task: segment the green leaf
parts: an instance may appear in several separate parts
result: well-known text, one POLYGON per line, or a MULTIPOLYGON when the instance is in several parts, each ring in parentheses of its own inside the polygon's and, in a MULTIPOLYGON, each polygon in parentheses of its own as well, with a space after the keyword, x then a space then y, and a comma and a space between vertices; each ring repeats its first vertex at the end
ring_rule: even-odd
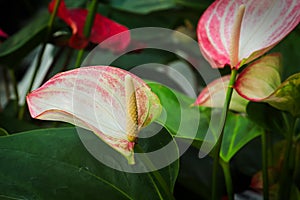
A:
POLYGON ((299 105, 300 99, 300 73, 298 73, 291 76, 280 85, 269 97, 264 100, 264 101, 268 103, 277 109, 290 112, 294 117, 300 117, 300 103, 299 105))
MULTIPOLYGON (((55 129, 43 129, 15 134, 10 136, 0 137, 0 185, 1 189, 0 196, 13 199, 115 199, 169 199, 160 185, 152 174, 140 173, 125 173, 108 167, 97 160, 86 150, 78 136, 77 129, 73 128, 57 128, 55 129)), ((178 172, 178 162, 175 162, 170 165, 158 171, 169 188, 172 192, 178 172)), ((85 135, 87 139, 92 141, 99 140, 93 133, 86 131, 85 135)), ((147 142, 151 142, 150 146, 157 146, 159 140, 150 138, 147 142)), ((168 134, 161 134, 158 136, 160 140, 164 141, 168 134)), ((114 163, 118 164, 118 160, 114 163)))
MULTIPOLYGON (((162 117, 157 120, 164 125, 167 130, 174 136, 178 138, 190 139, 203 142, 210 127, 211 133, 216 133, 219 123, 214 124, 210 123, 213 116, 212 110, 210 108, 204 107, 191 106, 195 100, 157 83, 148 83, 153 92, 157 94, 166 113, 165 112, 166 119, 162 117)), ((228 114, 227 121, 225 126, 223 142, 220 154, 223 160, 228 161, 244 146, 250 141, 262 133, 263 129, 257 125, 246 116, 229 112, 228 114)), ((215 110, 215 114, 221 114, 220 110, 215 110)), ((211 142, 210 140, 205 142, 211 142)))
POLYGON ((233 113, 229 112, 228 115, 225 127, 220 156, 224 161, 229 162, 234 155, 243 147, 249 142, 258 136, 262 134, 263 130, 262 128, 258 126, 246 116, 240 115, 233 113))
POLYGON ((47 30, 47 25, 50 15, 45 11, 34 17, 25 27, 15 34, 11 36, 4 42, 0 46, 0 62, 5 66, 12 68, 16 66, 16 64, 20 63, 23 58, 36 47, 44 41, 47 30))
POLYGON ((286 132, 286 128, 284 123, 283 115, 282 117, 282 112, 273 107, 266 103, 262 102, 250 102, 247 106, 247 113, 249 118, 264 129, 270 131, 272 130, 276 133, 281 133, 286 132))
POLYGON ((148 83, 154 93, 158 96, 163 107, 163 114, 157 121, 161 124, 174 136, 178 138, 189 139, 193 139, 203 141, 204 139, 209 125, 211 109, 210 108, 202 107, 192 106, 195 100, 173 90, 172 90, 165 86, 157 83, 148 83))
POLYGON ((118 9, 130 12, 142 14, 147 14, 154 11, 163 10, 173 8, 177 5, 176 4, 174 0, 146 0, 142 1, 138 0, 114 0, 110 1, 111 6, 118 9))
POLYGON ((200 0, 202 1, 196 0, 175 0, 178 5, 180 5, 190 8, 199 10, 203 10, 207 8, 209 5, 213 3, 213 0, 200 0))
POLYGON ((7 131, 4 129, 0 127, 0 137, 3 136, 8 136, 9 135, 7 131))

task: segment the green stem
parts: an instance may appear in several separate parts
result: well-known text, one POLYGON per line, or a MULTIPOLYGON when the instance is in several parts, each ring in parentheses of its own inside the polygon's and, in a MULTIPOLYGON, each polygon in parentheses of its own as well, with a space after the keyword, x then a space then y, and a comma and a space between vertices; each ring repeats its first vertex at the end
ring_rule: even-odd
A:
POLYGON ((13 85, 13 89, 15 96, 16 100, 15 104, 15 108, 16 112, 18 112, 19 104, 18 106, 19 100, 19 95, 18 90, 17 83, 14 71, 15 70, 9 69, 9 73, 11 80, 11 81, 13 85))
MULTIPOLYGON (((91 31, 93 26, 96 13, 97 10, 98 0, 92 0, 91 4, 88 7, 88 15, 87 15, 84 27, 83 32, 84 37, 88 39, 90 37, 91 31)), ((76 68, 80 67, 80 63, 81 64, 84 52, 84 49, 80 49, 78 52, 78 53, 75 65, 76 68)))
MULTIPOLYGON (((143 161, 146 165, 152 172, 151 172, 159 183, 160 183, 160 185, 163 189, 168 197, 168 199, 174 199, 174 198, 165 181, 161 175, 157 170, 150 159, 147 156, 144 152, 142 148, 139 144, 135 144, 135 145, 136 150, 140 153, 142 153, 143 157, 143 161)), ((150 176, 149 177, 153 183, 161 199, 163 199, 161 195, 159 190, 158 190, 157 186, 152 177, 150 174, 151 173, 146 173, 150 176)))
POLYGON ((229 162, 227 162, 222 159, 220 159, 220 163, 222 167, 224 175, 226 187, 228 198, 230 200, 234 200, 234 196, 232 182, 231 174, 230 170, 230 166, 229 162))
MULTIPOLYGON (((32 89, 37 73, 39 70, 42 60, 45 49, 46 49, 47 41, 52 31, 52 29, 55 17, 57 13, 59 5, 61 0, 56 0, 55 2, 54 9, 51 15, 47 25, 47 30, 42 47, 39 53, 37 61, 35 66, 33 75, 31 79, 29 87, 27 93, 29 93, 32 89)), ((24 114, 25 110, 26 102, 20 109, 18 117, 20 120, 23 119, 24 114)))
POLYGON ((75 64, 75 68, 79 68, 82 62, 84 51, 85 50, 81 49, 79 50, 78 51, 77 56, 75 64))
POLYGON ((7 101, 10 99, 10 92, 9 83, 8 72, 6 68, 4 68, 3 71, 3 77, 4 81, 5 93, 7 101))
POLYGON ((294 144, 293 139, 295 128, 295 123, 296 119, 294 118, 293 118, 289 121, 285 115, 285 122, 289 124, 288 127, 287 136, 286 141, 287 139, 286 145, 283 164, 282 171, 279 184, 279 193, 278 195, 279 199, 285 199, 289 200, 293 181, 294 165, 294 161, 295 159, 293 158, 294 152, 294 144))
POLYGON ((268 200, 269 198, 269 181, 268 176, 269 178, 268 171, 268 147, 267 136, 267 132, 263 131, 262 136, 261 134, 262 151, 262 166, 263 184, 263 194, 264 200, 268 200))
POLYGON ((218 130, 218 133, 220 133, 220 136, 217 141, 214 152, 213 172, 212 189, 212 198, 213 200, 217 200, 219 192, 218 191, 218 177, 220 154, 221 147, 224 133, 225 124, 230 103, 233 91, 233 87, 236 79, 237 74, 237 70, 234 68, 233 70, 232 68, 230 79, 228 86, 225 100, 220 122, 220 126, 218 130))

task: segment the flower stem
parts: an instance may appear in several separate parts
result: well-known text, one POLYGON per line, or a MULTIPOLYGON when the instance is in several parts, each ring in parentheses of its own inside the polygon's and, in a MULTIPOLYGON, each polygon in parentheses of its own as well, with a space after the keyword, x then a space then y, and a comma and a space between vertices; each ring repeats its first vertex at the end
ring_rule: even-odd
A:
MULTIPOLYGON (((57 13, 59 5, 61 0, 56 0, 55 2, 54 9, 51 15, 47 25, 47 31, 44 40, 43 44, 39 53, 37 61, 35 67, 33 75, 31 79, 29 87, 27 93, 29 93, 32 89, 37 73, 39 70, 42 60, 45 49, 46 49, 47 41, 52 31, 52 29, 55 17, 57 13)), ((24 103, 24 104, 20 109, 18 115, 19 120, 23 119, 24 114, 25 110, 26 103, 24 103)))
POLYGON ((231 172, 230 171, 230 166, 229 162, 227 162, 222 159, 220 159, 220 163, 222 167, 225 179, 225 181, 227 192, 228 200, 234 200, 234 196, 232 184, 231 172))
POLYGON ((8 70, 9 72, 10 78, 13 86, 13 90, 15 95, 16 102, 15 103, 15 109, 17 113, 19 108, 18 102, 19 104, 19 95, 18 90, 17 83, 14 70, 10 69, 8 70))
POLYGON ((82 62, 84 51, 85 50, 82 49, 78 50, 78 51, 75 64, 75 68, 79 68, 82 62))
POLYGON ((264 200, 268 200, 269 198, 269 181, 268 176, 269 178, 268 171, 268 147, 267 136, 267 132, 265 131, 264 130, 261 136, 262 150, 262 166, 263 184, 263 194, 264 200))
POLYGON ((217 200, 218 198, 218 171, 220 170, 218 170, 220 158, 220 152, 223 138, 225 125, 226 120, 233 91, 233 86, 235 82, 237 74, 237 71, 234 67, 231 72, 231 75, 227 90, 226 96, 223 109, 222 112, 219 129, 218 128, 218 133, 220 133, 220 136, 217 141, 214 152, 213 172, 212 189, 212 198, 213 200, 217 200))
POLYGON ((35 78, 40 67, 42 60, 45 49, 46 49, 47 41, 51 33, 55 17, 58 10, 59 5, 61 0, 56 0, 54 7, 54 10, 50 17, 49 22, 48 20, 47 31, 44 41, 44 42, 41 49, 39 53, 38 59, 35 68, 34 73, 32 77, 28 91, 29 92, 30 92, 33 86, 35 78))
POLYGON ((294 165, 294 161, 296 160, 292 157, 295 155, 294 150, 295 149, 293 139, 295 128, 295 124, 296 120, 297 119, 293 118, 289 121, 285 115, 286 122, 288 126, 287 136, 286 140, 287 140, 285 151, 283 164, 282 171, 279 184, 279 193, 278 195, 279 199, 290 199, 290 195, 293 181, 294 165))
MULTIPOLYGON (((89 38, 91 33, 91 31, 93 26, 96 13, 97 10, 98 0, 93 0, 89 6, 88 7, 88 15, 87 15, 84 27, 83 34, 85 38, 89 38)), ((80 67, 80 63, 81 64, 84 52, 84 49, 80 49, 78 52, 75 65, 76 68, 80 67)))

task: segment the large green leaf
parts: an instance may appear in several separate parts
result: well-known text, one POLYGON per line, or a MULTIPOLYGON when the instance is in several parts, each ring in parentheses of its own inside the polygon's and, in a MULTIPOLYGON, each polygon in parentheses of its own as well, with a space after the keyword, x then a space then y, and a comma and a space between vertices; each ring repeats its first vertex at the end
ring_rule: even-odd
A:
MULTIPOLYGON (((0 189, 0 197, 8 199, 171 199, 166 195, 167 191, 163 189, 153 174, 139 173, 125 173, 108 167, 97 160, 84 148, 75 128, 55 128, 51 129, 43 129, 15 134, 10 136, 0 137, 0 189)), ((178 171, 178 162, 175 162, 170 165, 158 171, 167 187, 172 192, 178 171)), ((158 135, 154 140, 145 140, 145 142, 149 142, 148 146, 157 147, 161 142, 169 138, 167 133, 158 135)), ((91 140, 99 140, 93 133, 86 131, 86 137, 91 140)), ((141 142, 142 148, 148 147, 141 142)), ((144 149, 145 151, 152 149, 144 149)))
POLYGON ((18 32, 10 37, 4 42, 0 46, 0 63, 5 65, 9 67, 13 67, 21 61, 23 57, 33 50, 36 46, 40 44, 45 40, 45 36, 47 31, 47 25, 50 15, 45 11, 36 16, 22 29, 18 32))
MULTIPOLYGON (((156 93, 160 99, 162 105, 166 112, 166 120, 162 119, 163 118, 158 119, 175 137, 194 140, 203 142, 209 128, 214 137, 220 123, 211 123, 213 117, 218 117, 221 113, 221 109, 212 111, 210 108, 204 107, 191 106, 195 100, 170 89, 165 86, 155 83, 149 83, 152 91, 156 93)), ((244 146, 250 141, 262 133, 263 129, 257 125, 246 116, 229 112, 226 123, 224 133, 222 146, 220 154, 223 160, 228 161, 244 146)), ((205 142, 211 142, 210 140, 205 142)))
POLYGON ((111 0, 110 3, 112 7, 116 8, 130 12, 136 13, 145 14, 155 11, 173 8, 177 5, 176 4, 174 0, 145 0, 143 1, 139 0, 111 0))

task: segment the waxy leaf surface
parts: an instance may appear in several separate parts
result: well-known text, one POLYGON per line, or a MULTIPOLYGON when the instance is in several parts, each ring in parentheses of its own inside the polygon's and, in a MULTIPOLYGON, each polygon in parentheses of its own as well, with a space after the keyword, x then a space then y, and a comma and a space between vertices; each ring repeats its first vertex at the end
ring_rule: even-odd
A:
MULTIPOLYGON (((33 130, 0 137, 0 176, 2 177, 0 181, 1 190, 0 199, 54 199, 61 200, 72 199, 76 200, 89 199, 116 199, 120 200, 143 199, 147 200, 172 199, 156 179, 147 173, 128 173, 113 169, 93 157, 87 150, 78 136, 78 130, 72 126, 68 128, 57 128, 33 130)), ((178 173, 179 163, 180 162, 176 161, 168 166, 157 171, 160 174, 168 192, 172 193, 178 173)), ((156 140, 149 139, 146 146, 142 141, 143 150, 147 151, 152 151, 151 147, 157 148, 161 148, 160 141, 167 141, 171 137, 166 131, 163 133, 159 133, 156 140)), ((85 131, 86 137, 90 140, 99 140, 92 132, 85 131)), ((120 161, 118 159, 112 158, 116 164, 120 161)))

